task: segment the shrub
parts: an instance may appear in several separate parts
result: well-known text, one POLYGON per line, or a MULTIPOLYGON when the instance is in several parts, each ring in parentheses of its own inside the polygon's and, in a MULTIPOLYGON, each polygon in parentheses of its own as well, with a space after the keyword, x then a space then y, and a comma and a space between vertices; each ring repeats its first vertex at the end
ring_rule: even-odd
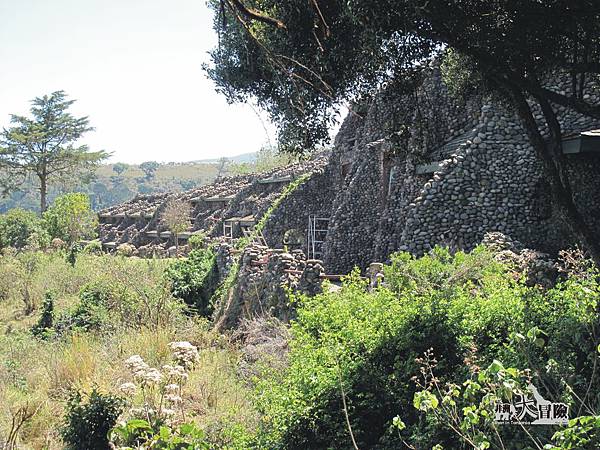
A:
POLYGON ((122 243, 124 244, 120 244, 117 248, 117 254, 122 256, 129 257, 133 255, 136 249, 137 248, 133 245, 128 243, 122 243))
POLYGON ((66 261, 74 268, 76 263, 78 254, 81 252, 81 246, 77 243, 73 243, 70 247, 68 252, 66 256, 66 261))
POLYGON ((114 439, 118 444, 134 445, 138 448, 161 449, 187 449, 200 450, 213 448, 208 443, 205 438, 205 433, 194 423, 184 423, 175 427, 161 426, 156 433, 146 420, 137 419, 133 419, 122 425, 115 428, 112 433, 114 439))
POLYGON ((71 310, 61 315, 58 319, 55 327, 57 332, 62 334, 76 329, 86 331, 98 331, 109 322, 109 306, 113 297, 109 286, 101 282, 94 282, 84 286, 80 292, 80 302, 71 310))
POLYGON ((92 211, 89 197, 85 194, 81 193, 70 193, 59 197, 53 203, 43 215, 43 220, 45 228, 52 238, 58 238, 70 244, 82 239, 94 238, 96 232, 97 222, 96 214, 92 211))
POLYGON ((42 305, 42 313, 36 325, 32 328, 32 332, 35 336, 42 337, 46 336, 50 331, 53 327, 54 321, 54 303, 56 296, 55 292, 49 291, 45 294, 44 301, 42 305))
POLYGON ((93 240, 86 244, 83 250, 84 254, 96 255, 100 255, 103 253, 102 242, 99 240, 93 240))
POLYGON ((205 249, 208 239, 205 233, 201 232, 196 232, 190 236, 188 240, 188 244, 191 250, 205 249))
POLYGON ((26 249, 30 251, 45 250, 50 246, 50 236, 45 230, 41 229, 38 231, 36 231, 29 235, 26 242, 26 249))
MULTIPOLYGON (((515 367, 531 368, 536 386, 553 386, 547 397, 573 404, 584 398, 592 408, 600 408, 600 380, 595 374, 594 348, 597 344, 600 289, 597 276, 573 277, 546 292, 526 286, 481 247, 472 252, 452 254, 440 248, 420 259, 401 253, 392 257, 392 265, 385 267, 386 285, 370 292, 356 273, 347 279, 339 292, 326 292, 316 297, 297 297, 297 320, 293 323, 288 368, 281 375, 275 372, 257 385, 257 400, 264 415, 263 430, 256 438, 256 446, 270 448, 348 448, 350 440, 344 410, 359 448, 398 449, 398 436, 391 431, 394 418, 399 414, 405 422, 404 436, 417 448, 430 448, 439 442, 446 448, 455 448, 456 436, 443 421, 424 420, 412 405, 417 386, 412 379, 420 373, 419 359, 428 349, 437 360, 436 376, 440 383, 462 383, 470 371, 465 361, 482 368, 497 358, 515 367), (577 396, 564 387, 567 381, 577 396)), ((517 434, 507 445, 520 442, 517 434)), ((543 430, 540 435, 550 439, 549 431, 543 430)))
POLYGON ((189 254, 187 259, 176 261, 171 264, 166 271, 166 276, 171 284, 171 291, 174 296, 181 299, 187 304, 194 307, 200 315, 207 317, 212 313, 212 307, 210 300, 217 286, 218 280, 218 271, 215 256, 212 250, 206 250, 194 250, 189 254))
POLYGON ((45 242, 46 235, 43 232, 40 218, 34 212, 28 211, 18 208, 11 210, 4 214, 0 215, 0 248, 13 247, 20 249, 26 246, 32 236, 37 235, 38 237, 36 243, 41 244, 45 242))
POLYGON ((123 402, 121 398, 111 395, 101 394, 94 388, 84 403, 82 393, 77 391, 72 394, 67 404, 65 419, 61 434, 68 450, 105 450, 109 448, 108 432, 115 426, 117 420, 123 409, 123 402))

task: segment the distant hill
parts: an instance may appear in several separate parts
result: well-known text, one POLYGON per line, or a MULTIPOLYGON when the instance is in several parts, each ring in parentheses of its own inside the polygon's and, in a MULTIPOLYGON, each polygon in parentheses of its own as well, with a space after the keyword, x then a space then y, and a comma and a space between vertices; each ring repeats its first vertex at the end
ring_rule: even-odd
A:
MULTIPOLYGON (((246 153, 230 157, 225 157, 228 161, 236 163, 253 163, 257 161, 257 155, 256 151, 251 153, 246 153)), ((218 163, 221 158, 214 159, 205 159, 193 161, 195 163, 218 163)))
MULTIPOLYGON (((153 174, 147 174, 137 165, 125 165, 122 173, 117 173, 114 169, 119 166, 124 166, 119 163, 100 165, 92 177, 84 177, 74 176, 67 180, 53 184, 50 188, 49 197, 50 203, 57 196, 67 192, 77 191, 86 193, 90 196, 93 209, 97 210, 127 201, 139 194, 149 194, 159 192, 188 190, 211 182, 219 175, 228 175, 228 167, 215 163, 188 162, 184 163, 160 163, 153 174)), ((39 193, 34 179, 23 186, 21 191, 15 192, 6 198, 0 198, 0 214, 12 208, 19 207, 32 210, 39 211, 39 193)))
MULTIPOLYGON (((48 198, 51 203, 58 195, 68 192, 83 192, 89 194, 94 211, 128 201, 140 194, 150 194, 160 192, 174 192, 191 189, 213 182, 217 177, 264 171, 272 167, 289 163, 289 158, 276 155, 269 150, 263 150, 259 153, 247 153, 225 158, 225 165, 222 158, 185 162, 158 163, 154 171, 143 171, 143 165, 116 163, 99 165, 92 177, 72 176, 62 182, 51 185, 48 198)), ((6 198, 0 198, 0 214, 12 208, 19 207, 36 211, 39 210, 39 193, 34 179, 23 186, 21 191, 15 192, 6 198)))

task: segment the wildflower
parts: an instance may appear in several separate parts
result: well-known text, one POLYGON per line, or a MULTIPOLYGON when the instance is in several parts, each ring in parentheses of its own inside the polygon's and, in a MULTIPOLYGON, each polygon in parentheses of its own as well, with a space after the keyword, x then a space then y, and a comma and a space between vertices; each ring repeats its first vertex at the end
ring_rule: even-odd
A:
POLYGON ((150 368, 144 372, 141 376, 143 380, 149 383, 156 383, 160 382, 162 378, 162 374, 161 373, 158 369, 154 368, 150 368))
POLYGON ((184 367, 183 367, 179 365, 172 366, 168 365, 164 365, 163 369, 169 377, 176 378, 176 379, 183 378, 187 378, 184 367))
POLYGON ((165 400, 166 400, 172 403, 177 404, 182 402, 182 398, 180 396, 171 394, 169 394, 165 396, 165 400))
POLYGON ((122 392, 126 395, 131 395, 135 394, 136 390, 136 386, 135 384, 130 382, 127 382, 122 384, 119 388, 121 392, 122 392))
POLYGON ((125 360, 125 364, 128 369, 135 375, 139 376, 139 374, 146 371, 150 367, 143 360, 140 355, 134 355, 125 360))
POLYGON ((163 415, 169 417, 175 415, 175 410, 167 408, 163 408, 162 411, 163 415))
POLYGON ((173 352, 174 359, 182 366, 187 369, 191 368, 198 358, 198 349, 190 343, 186 341, 181 341, 177 342, 171 342, 169 346, 173 352))
POLYGON ((177 393, 180 387, 178 384, 173 383, 165 386, 165 391, 168 393, 177 393))

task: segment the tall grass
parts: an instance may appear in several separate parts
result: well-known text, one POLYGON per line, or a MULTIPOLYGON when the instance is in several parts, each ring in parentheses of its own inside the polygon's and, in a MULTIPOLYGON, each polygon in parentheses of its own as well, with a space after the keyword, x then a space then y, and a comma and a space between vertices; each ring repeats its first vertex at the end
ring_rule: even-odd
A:
POLYGON ((0 444, 4 443, 22 417, 28 417, 18 429, 16 442, 19 449, 63 449, 59 433, 63 418, 66 399, 73 390, 88 392, 94 387, 105 393, 120 394, 118 387, 132 377, 122 362, 132 354, 139 354, 150 364, 159 367, 170 359, 169 342, 187 340, 200 348, 200 361, 186 385, 185 407, 190 413, 190 418, 205 427, 219 429, 219 423, 232 420, 252 426, 256 419, 248 399, 247 388, 239 382, 236 373, 237 352, 227 340, 211 331, 209 324, 186 313, 186 307, 182 302, 171 297, 163 275, 167 262, 108 256, 81 255, 74 268, 64 262, 63 255, 36 253, 27 255, 5 255, 0 258, 0 274, 10 274, 11 284, 0 302, 0 415, 0 444), (49 290, 56 292, 55 321, 71 313, 81 302, 79 292, 92 284, 109 297, 105 301, 107 312, 100 328, 89 332, 70 328, 60 334, 50 334, 44 339, 36 338, 30 332, 32 325, 37 322, 44 293, 49 290), (24 314, 23 289, 27 285, 35 308, 31 314, 24 314), (22 269, 26 258, 35 259, 34 269, 29 274, 22 269))

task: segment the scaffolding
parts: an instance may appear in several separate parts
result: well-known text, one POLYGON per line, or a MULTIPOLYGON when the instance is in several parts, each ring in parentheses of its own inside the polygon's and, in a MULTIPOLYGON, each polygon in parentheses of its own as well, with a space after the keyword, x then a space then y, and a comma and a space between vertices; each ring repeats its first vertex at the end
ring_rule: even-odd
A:
POLYGON ((307 237, 307 253, 308 259, 322 259, 323 255, 323 245, 325 241, 329 224, 329 218, 320 217, 312 215, 309 215, 309 219, 307 237))

